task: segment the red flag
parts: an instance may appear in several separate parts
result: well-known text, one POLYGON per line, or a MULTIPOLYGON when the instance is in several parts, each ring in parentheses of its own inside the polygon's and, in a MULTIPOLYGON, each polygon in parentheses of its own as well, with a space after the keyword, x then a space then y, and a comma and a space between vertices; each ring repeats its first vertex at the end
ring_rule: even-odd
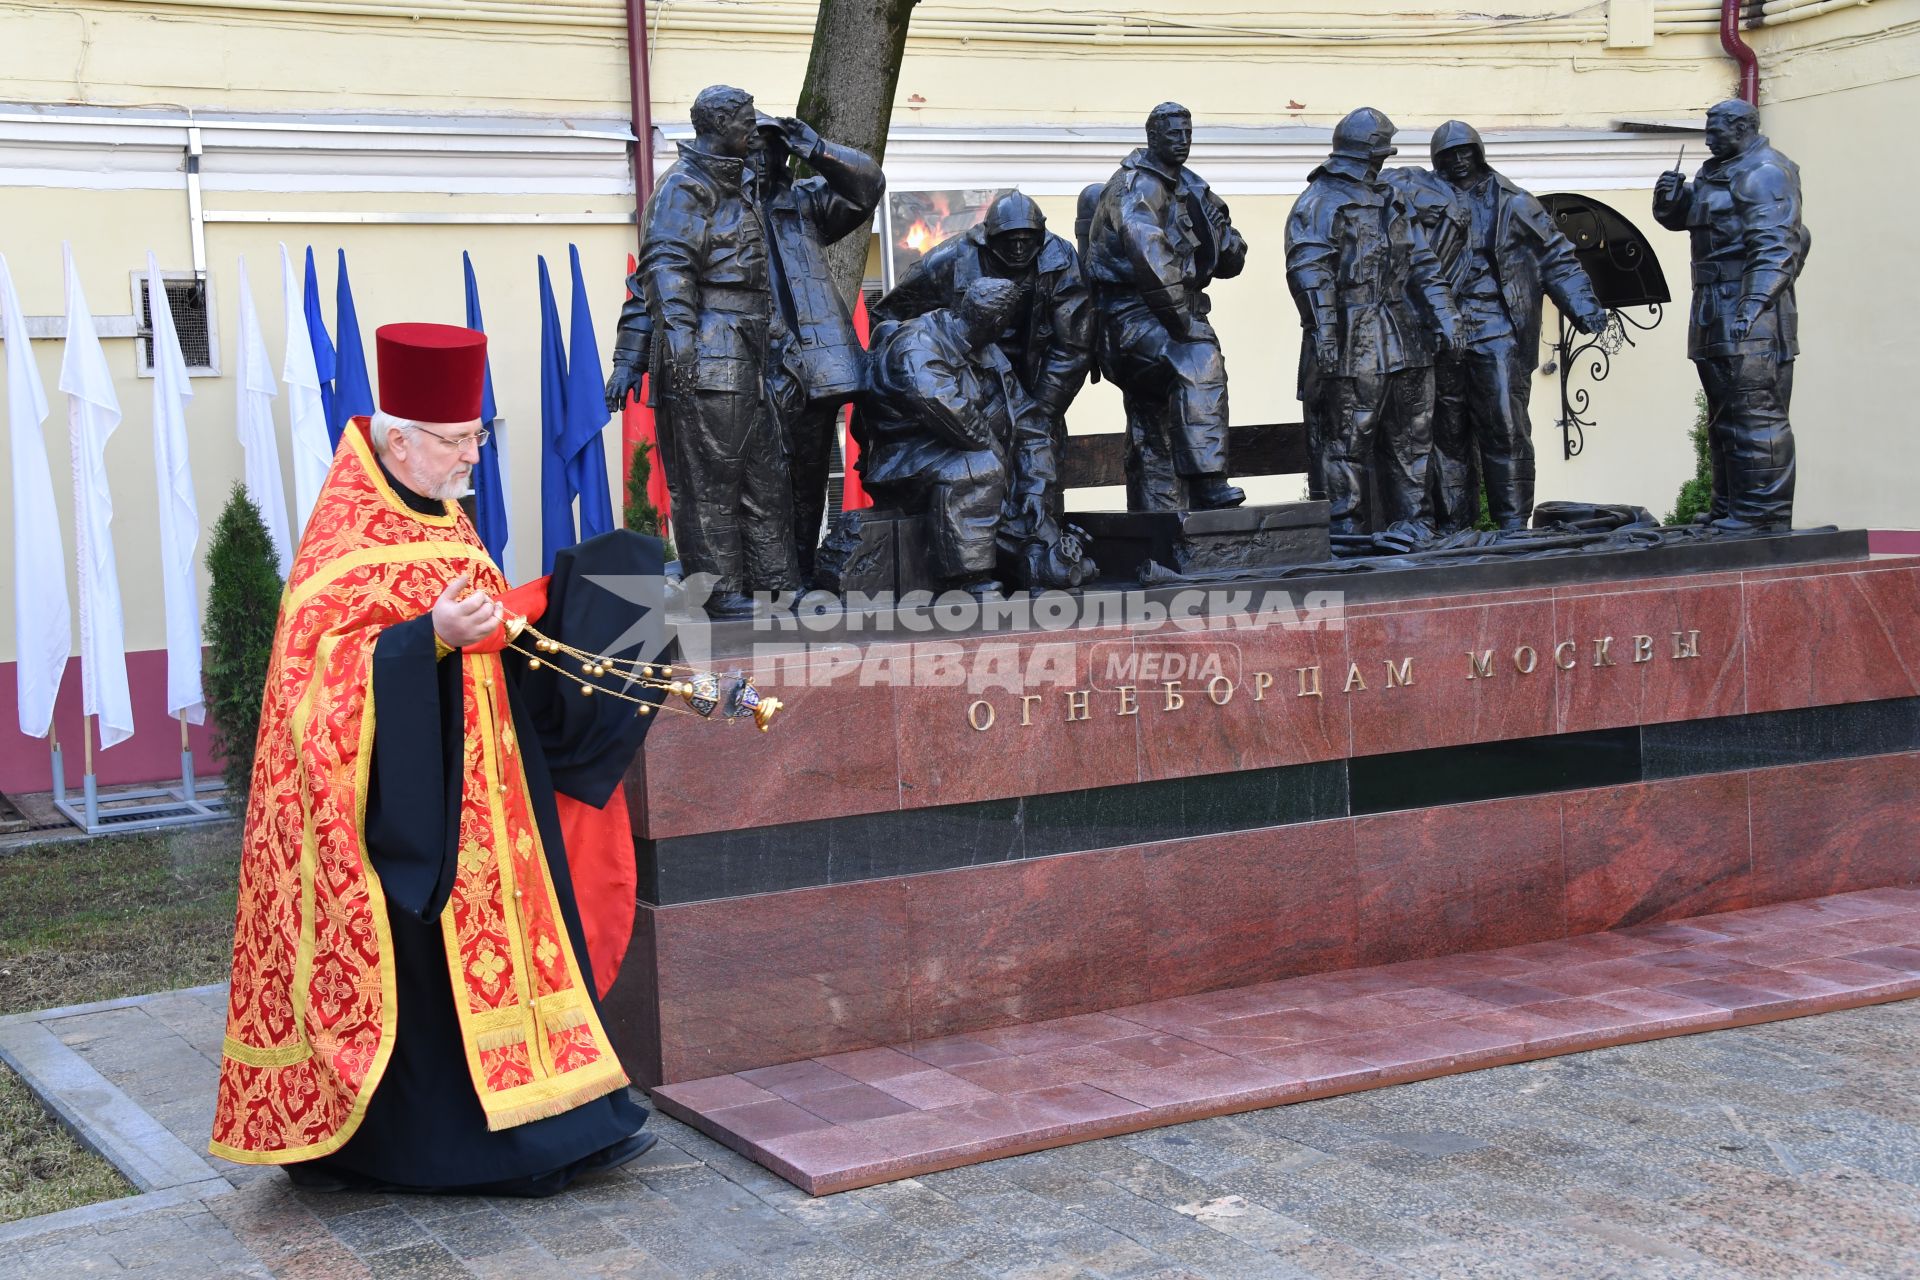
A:
MULTIPOLYGON (((854 411, 850 406, 846 419, 846 434, 844 451, 843 510, 853 510, 871 507, 874 501, 863 487, 856 465, 859 457, 859 448, 852 429, 854 411)), ((870 335, 870 323, 863 290, 858 293, 852 321, 857 336, 863 348, 868 347, 870 335)))
MULTIPOLYGON (((648 378, 644 375, 637 391, 622 408, 623 476, 631 474, 632 455, 637 444, 643 442, 651 446, 657 444, 654 412, 647 404, 648 378)), ((648 498, 661 518, 662 536, 670 536, 670 499, 662 462, 656 450, 649 458, 648 498)), ((632 275, 638 266, 634 255, 628 254, 628 275, 632 275)))

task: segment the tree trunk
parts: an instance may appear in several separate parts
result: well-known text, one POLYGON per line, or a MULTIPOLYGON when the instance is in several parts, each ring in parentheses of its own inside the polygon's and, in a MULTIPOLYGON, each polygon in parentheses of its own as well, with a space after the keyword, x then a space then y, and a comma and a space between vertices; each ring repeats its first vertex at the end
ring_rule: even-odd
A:
MULTIPOLYGON (((859 149, 883 163, 889 126, 911 15, 917 0, 821 0, 805 79, 796 113, 827 139, 859 149)), ((864 273, 870 238, 855 232, 831 248, 828 253, 836 285, 850 305, 864 273)))

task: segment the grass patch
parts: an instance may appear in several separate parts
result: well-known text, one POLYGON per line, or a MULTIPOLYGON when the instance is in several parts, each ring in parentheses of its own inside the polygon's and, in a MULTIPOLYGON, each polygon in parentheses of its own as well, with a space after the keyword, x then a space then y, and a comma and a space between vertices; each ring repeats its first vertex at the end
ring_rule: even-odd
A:
POLYGON ((239 863, 240 824, 233 822, 179 830, 108 837, 88 841, 31 846, 0 853, 0 1015, 208 984, 226 979, 230 965, 239 863))
POLYGON ((9 1069, 0 1065, 0 1134, 6 1138, 0 1145, 0 1223, 51 1213, 87 1204, 129 1196, 135 1191, 108 1162, 83 1146, 43 1109, 30 1089, 9 1069))

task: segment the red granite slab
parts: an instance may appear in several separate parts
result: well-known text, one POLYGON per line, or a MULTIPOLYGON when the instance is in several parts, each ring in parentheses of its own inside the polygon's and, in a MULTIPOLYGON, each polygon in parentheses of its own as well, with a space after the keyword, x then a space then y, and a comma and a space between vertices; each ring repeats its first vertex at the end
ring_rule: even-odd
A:
POLYGON ((1748 684, 1748 712, 1911 696, 1920 692, 1920 631, 1912 622, 1920 613, 1920 567, 1870 563, 1838 572, 1748 574, 1744 589, 1748 684))
POLYGON ((644 906, 657 949, 661 1080, 687 1080, 817 1054, 856 1050, 909 1037, 907 902, 902 880, 878 881, 658 909, 644 906))
POLYGON ((1433 957, 1560 937, 1566 932, 1561 840, 1561 796, 1549 795, 1454 805, 1354 819, 1359 898, 1357 931, 1361 959, 1375 963, 1433 957))
POLYGON ((1556 646, 1570 642, 1573 647, 1555 651, 1556 732, 1569 732, 1739 714, 1746 709, 1746 665, 1744 649, 1742 591, 1737 581, 1703 586, 1690 579, 1683 584, 1636 591, 1555 592, 1556 646))
POLYGON ((895 693, 888 685, 863 683, 849 647, 840 661, 829 655, 761 662, 751 672, 762 691, 786 704, 770 732, 760 733, 747 721, 712 722, 689 715, 661 714, 625 784, 637 835, 656 839, 900 808, 895 741, 891 732, 895 693))
POLYGON ((1869 890, 1801 903, 1720 913, 1717 927, 1645 925, 1594 937, 1621 939, 1612 959, 1592 959, 1585 969, 1612 971, 1586 995, 1549 989, 1565 973, 1566 954, 1551 945, 1525 944, 1491 953, 1507 976, 1488 978, 1483 956, 1460 955, 1421 962, 1422 981, 1408 986, 1403 964, 1160 1001, 1021 1027, 998 1036, 1001 1048, 966 1037, 890 1046, 654 1089, 657 1105, 816 1195, 1146 1128, 1559 1054, 1920 996, 1920 892, 1869 890), (1820 929, 1857 946, 1845 956, 1773 964, 1741 963, 1713 948, 1807 931, 1808 916, 1832 920, 1820 929), (1312 1010, 1285 1002, 1333 979, 1347 979, 1345 994, 1312 1010))
POLYGON ((1141 853, 1134 848, 1026 860, 900 879, 911 943, 911 1037, 932 1039, 958 1032, 1064 1017, 1147 996, 1146 978, 1138 964, 1152 904, 1143 890, 1141 853))
MULTIPOLYGON (((1137 781, 1139 715, 1122 715, 1119 694, 1091 689, 1096 650, 1130 644, 1130 632, 1114 628, 1014 639, 1003 637, 926 642, 916 646, 913 684, 896 690, 890 727, 896 740, 901 808, 917 808, 1033 794, 1037 791, 1072 791, 1137 781), (1084 708, 1070 694, 1085 691, 1084 708), (975 702, 992 708, 971 712, 975 702)), ((889 719, 874 718, 861 731, 878 736, 888 731, 889 719)), ((808 733, 816 743, 832 740, 808 733)))
POLYGON ((1920 883, 1920 845, 1913 837, 1916 796, 1920 796, 1920 753, 1906 753, 1759 770, 1751 773, 1755 898, 1761 902, 1800 899, 1819 895, 1920 883))
MULTIPOLYGON (((1141 778, 1167 778, 1305 763, 1345 757, 1350 747, 1349 716, 1341 696, 1299 697, 1299 669, 1319 666, 1325 674, 1346 669, 1347 635, 1344 629, 1293 629, 1275 626, 1260 629, 1220 627, 1202 633, 1158 632, 1134 636, 1130 646, 1136 680, 1133 697, 1138 709, 1141 778), (1169 689, 1167 680, 1148 677, 1195 669, 1169 689)), ((1096 646, 1092 674, 1095 690, 1114 688, 1112 646, 1096 646)))
POLYGON ((1141 848, 1145 900, 1153 905, 1153 920, 1133 961, 1146 975, 1148 996, 1160 998, 1348 967, 1355 962, 1355 877, 1352 824, 1345 819, 1152 844, 1141 848))
POLYGON ((1507 603, 1484 603, 1349 617, 1347 627, 1350 662, 1346 669, 1327 668, 1321 673, 1327 699, 1346 699, 1352 718, 1352 754, 1365 755, 1552 734, 1555 720, 1554 605, 1549 595, 1507 603), (1395 686, 1388 665, 1410 661, 1411 682, 1395 686), (1473 655, 1491 654, 1487 676, 1475 675, 1473 655))
POLYGON ((1719 912, 1753 905, 1747 774, 1730 773, 1573 792, 1563 796, 1563 832, 1566 885, 1566 928, 1572 934, 1719 912))

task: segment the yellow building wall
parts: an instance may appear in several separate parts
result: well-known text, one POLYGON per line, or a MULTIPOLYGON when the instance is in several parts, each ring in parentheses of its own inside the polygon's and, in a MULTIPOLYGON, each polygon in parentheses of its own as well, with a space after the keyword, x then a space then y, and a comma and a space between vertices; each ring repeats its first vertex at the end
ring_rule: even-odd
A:
POLYGON ((1920 290, 1912 211, 1920 208, 1920 168, 1913 163, 1912 122, 1920 113, 1920 22, 1890 25, 1891 13, 1914 14, 1914 6, 1895 4, 1831 16, 1849 21, 1829 42, 1811 43, 1817 22, 1762 34, 1763 65, 1780 67, 1763 99, 1763 126, 1775 145, 1799 163, 1813 245, 1797 289, 1802 353, 1796 363, 1793 413, 1799 463, 1796 524, 1920 529, 1920 416, 1914 408, 1912 371, 1920 329, 1913 302, 1920 290))
MULTIPOLYGON (((1167 96, 1188 101, 1203 127, 1325 125, 1362 100, 1384 107, 1410 132, 1457 114, 1488 127, 1600 127, 1615 119, 1691 121, 1733 86, 1707 20, 1669 0, 1644 6, 1657 33, 1649 47, 1608 48, 1603 9, 1573 21, 1495 24, 1374 5, 1336 15, 1376 34, 1363 42, 1330 43, 1335 15, 1215 9, 1193 0, 1153 6, 1166 22, 1116 21, 1093 33, 1074 14, 952 1, 921 6, 899 89, 899 126, 1040 123, 1136 127, 1148 106, 1167 96)), ((492 0, 511 20, 475 21, 447 3, 115 2, 35 3, 0 10, 0 93, 16 102, 170 106, 200 111, 565 116, 607 124, 626 115, 625 32, 613 0, 492 0)), ((1914 459, 1901 392, 1915 277, 1904 220, 1916 178, 1894 163, 1915 106, 1915 0, 1886 1, 1753 33, 1764 59, 1766 128, 1803 165, 1816 248, 1801 288, 1804 344, 1794 411, 1802 446, 1801 522, 1913 526, 1914 459)), ((461 320, 460 249, 475 255, 511 458, 515 575, 538 572, 538 315, 533 258, 545 253, 565 316, 568 242, 580 244, 603 358, 610 345, 632 225, 407 226, 213 223, 206 228, 223 376, 198 379, 188 417, 201 518, 209 530, 241 466, 233 427, 238 255, 245 253, 276 374, 284 347, 277 241, 315 248, 331 323, 334 248, 346 248, 364 333, 395 319, 461 320)), ((1686 437, 1696 384, 1685 354, 1686 239, 1654 227, 1647 189, 1598 191, 1650 235, 1678 301, 1660 328, 1617 357, 1612 378, 1593 388, 1595 426, 1579 459, 1560 458, 1557 383, 1538 374, 1533 399, 1540 497, 1636 502, 1663 514, 1692 465, 1686 437)), ((128 276, 151 246, 170 270, 189 265, 183 186, 107 191, 53 179, 0 189, 0 240, 30 315, 62 313, 59 242, 71 240, 95 314, 128 312, 128 276)), ((722 78, 757 90, 767 110, 789 109, 804 69, 811 5, 792 0, 737 6, 674 2, 654 31, 655 119, 676 125, 699 87, 722 78)), ((1282 272, 1282 231, 1291 193, 1230 196, 1253 247, 1247 273, 1214 289, 1237 422, 1294 422, 1298 327, 1282 272)), ((126 418, 108 449, 130 650, 162 644, 148 381, 134 376, 134 342, 106 341, 126 418)), ((208 209, 629 215, 632 195, 605 190, 528 194, 245 190, 232 181, 207 195, 208 209)), ((59 341, 32 344, 54 407, 46 432, 69 558, 73 544, 59 341)), ((1074 431, 1118 429, 1118 395, 1090 385, 1070 415, 1074 431)), ((13 658, 12 557, 0 557, 0 662, 13 658)), ((1053 190, 1040 198, 1057 230, 1071 227, 1073 198, 1053 190)), ((1254 485, 1255 501, 1299 497, 1300 477, 1254 485)), ((617 425, 607 431, 609 462, 618 469, 617 425)), ((275 403, 287 462, 285 396, 275 403)), ((12 484, 0 450, 0 493, 12 484)))
MULTIPOLYGON (((1559 0, 1526 0, 1495 15, 1377 0, 1317 12, 1295 6, 1237 6, 1210 0, 1167 0, 1086 10, 966 0, 929 0, 916 9, 894 118, 898 124, 1075 123, 1133 118, 1158 98, 1177 97, 1218 123, 1330 123, 1358 103, 1356 90, 1407 124, 1463 113, 1491 124, 1604 123, 1620 114, 1683 114, 1723 95, 1732 77, 1713 40, 1712 6, 1699 0, 1615 0, 1569 13, 1559 0), (1646 47, 1608 47, 1608 7, 1645 10, 1655 37, 1646 47)), ((438 0, 18 0, 0 18, 0 81, 14 100, 122 105, 182 104, 193 108, 624 115, 628 89, 622 0, 491 0, 485 7, 438 0)), ((790 106, 797 97, 816 10, 814 0, 677 0, 652 4, 653 99, 661 118, 683 118, 697 90, 719 79, 751 87, 770 105, 790 106)))

